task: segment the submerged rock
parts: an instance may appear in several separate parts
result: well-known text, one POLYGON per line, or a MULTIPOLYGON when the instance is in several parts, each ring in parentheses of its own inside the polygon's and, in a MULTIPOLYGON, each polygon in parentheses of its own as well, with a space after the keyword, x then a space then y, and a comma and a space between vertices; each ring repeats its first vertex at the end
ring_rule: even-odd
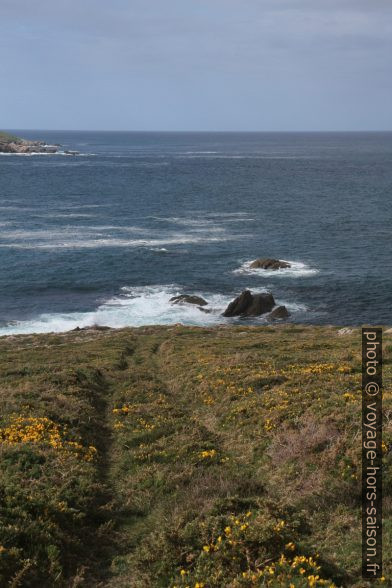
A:
POLYGON ((252 294, 249 290, 245 290, 234 300, 230 303, 222 315, 226 317, 243 316, 258 316, 271 311, 275 305, 275 302, 272 294, 268 293, 252 294))
POLYGON ((281 260, 269 258, 263 259, 257 259, 250 264, 250 268, 259 269, 277 270, 280 269, 290 268, 291 266, 289 263, 281 260))
POLYGON ((271 320, 277 320, 289 318, 290 314, 287 309, 286 306, 277 306, 268 316, 267 318, 271 320))
POLYGON ((185 304, 183 303, 193 304, 199 306, 205 306, 209 303, 202 298, 198 296, 192 295, 182 294, 184 295, 180 295, 172 297, 169 301, 173 303, 174 304, 185 304))

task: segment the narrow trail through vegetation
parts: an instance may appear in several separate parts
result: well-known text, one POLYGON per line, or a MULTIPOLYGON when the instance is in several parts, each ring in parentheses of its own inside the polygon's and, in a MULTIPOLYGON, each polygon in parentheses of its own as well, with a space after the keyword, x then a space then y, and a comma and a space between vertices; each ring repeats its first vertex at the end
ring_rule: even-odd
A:
MULTIPOLYGON (((88 330, 59 335, 0 338, 1 417, 0 431, 0 585, 7 587, 169 588, 334 587, 364 588, 360 575, 360 455, 361 355, 359 330, 340 336, 335 328, 287 326, 275 327, 196 328, 175 326, 117 330, 88 330)), ((384 529, 385 576, 391 577, 392 527, 388 524, 390 505, 392 428, 387 418, 384 427, 385 464, 384 529)), ((391 335, 386 335, 384 373, 384 410, 387 417, 391 411, 392 355, 391 335)))

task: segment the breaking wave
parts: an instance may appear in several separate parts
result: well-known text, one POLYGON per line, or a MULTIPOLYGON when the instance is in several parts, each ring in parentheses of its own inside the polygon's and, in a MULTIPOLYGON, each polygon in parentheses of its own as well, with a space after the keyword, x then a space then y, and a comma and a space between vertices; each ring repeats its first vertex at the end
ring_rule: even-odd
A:
MULTIPOLYGON (((148 325, 167 325, 179 323, 184 325, 203 326, 211 326, 221 324, 235 324, 242 320, 237 318, 231 319, 222 318, 222 313, 235 295, 225 295, 208 292, 194 292, 207 300, 208 304, 204 311, 192 304, 170 304, 170 298, 184 293, 184 289, 175 285, 158 285, 139 287, 123 287, 119 295, 109 299, 92 311, 84 312, 58 313, 44 313, 37 317, 30 320, 16 321, 0 328, 0 335, 64 332, 74 329, 95 325, 116 328, 137 327, 148 325)), ((301 313, 307 310, 305 306, 276 300, 277 304, 285 304, 291 313, 301 313)), ((262 324, 266 322, 265 316, 251 318, 252 324, 262 324)))
POLYGON ((303 262, 287 260, 282 260, 290 264, 291 268, 283 268, 276 270, 270 270, 259 268, 251 268, 251 264, 256 260, 245 261, 238 269, 232 271, 234 274, 249 275, 265 277, 288 277, 293 278, 308 277, 319 273, 319 270, 310 266, 303 262))

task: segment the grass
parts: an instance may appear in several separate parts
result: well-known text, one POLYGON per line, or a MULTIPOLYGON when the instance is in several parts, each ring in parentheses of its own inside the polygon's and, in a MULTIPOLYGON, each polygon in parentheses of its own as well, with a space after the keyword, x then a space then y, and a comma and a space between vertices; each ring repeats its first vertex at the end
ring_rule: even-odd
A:
POLYGON ((12 135, 3 131, 0 131, 0 143, 21 142, 21 139, 18 137, 12 135))
MULTIPOLYGON (((340 336, 337 328, 281 326, 264 327, 198 328, 176 326, 102 331, 89 330, 57 335, 34 335, 0 338, 1 417, 0 426, 0 586, 142 588, 288 587, 329 586, 361 588, 368 585, 361 578, 360 469, 361 352, 359 330, 340 336)), ((392 446, 391 407, 391 335, 386 334, 384 376, 384 517, 384 580, 371 585, 392 586, 391 464, 388 449, 392 446)))

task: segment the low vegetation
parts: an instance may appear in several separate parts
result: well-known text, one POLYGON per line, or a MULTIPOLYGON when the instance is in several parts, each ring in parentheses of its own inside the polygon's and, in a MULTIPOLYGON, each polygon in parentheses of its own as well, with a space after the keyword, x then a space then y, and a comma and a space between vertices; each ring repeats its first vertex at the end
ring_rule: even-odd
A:
MULTIPOLYGON (((361 354, 359 329, 340 335, 337 328, 290 326, 264 327, 196 328, 177 326, 117 330, 86 330, 57 335, 32 335, 0 338, 1 419, 0 424, 0 586, 57 587, 155 588, 350 587, 362 588, 368 585, 361 578, 361 477, 360 452, 361 354)), ((391 460, 389 450, 392 445, 391 335, 385 335, 384 353, 384 577, 372 586, 392 586, 391 460)))
POLYGON ((21 141, 21 139, 17 137, 3 131, 0 131, 0 144, 3 143, 9 143, 13 142, 17 143, 21 141))

